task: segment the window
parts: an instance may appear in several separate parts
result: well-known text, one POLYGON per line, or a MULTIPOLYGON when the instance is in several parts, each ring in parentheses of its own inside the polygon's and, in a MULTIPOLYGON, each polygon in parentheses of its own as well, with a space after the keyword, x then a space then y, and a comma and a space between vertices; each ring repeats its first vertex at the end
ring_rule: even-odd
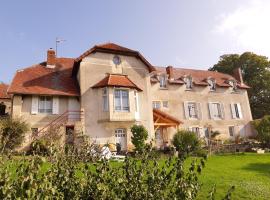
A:
POLYGON ((236 91, 237 89, 237 82, 234 80, 229 80, 229 84, 231 85, 233 91, 236 91))
POLYGON ((210 91, 215 91, 216 89, 216 83, 214 79, 209 79, 208 82, 210 89, 210 91))
POLYGON ((134 91, 134 95, 135 107, 135 112, 138 112, 138 95, 137 91, 134 91))
POLYGON ((161 88, 166 88, 166 76, 165 75, 161 75, 160 77, 159 75, 160 87, 161 88))
POLYGON ((231 106, 232 118, 235 119, 241 119, 242 118, 242 114, 241 107, 240 103, 232 103, 231 106))
POLYGON ((235 134, 235 130, 234 126, 229 126, 229 134, 232 138, 235 134))
POLYGON ((102 90, 102 94, 103 108, 104 113, 105 112, 109 110, 108 94, 108 89, 107 88, 103 88, 102 90))
POLYGON ((196 133, 197 137, 200 137, 200 128, 198 127, 192 127, 190 128, 189 129, 189 130, 195 133, 196 133))
POLYGON ((223 108, 221 104, 219 103, 209 103, 209 107, 210 115, 211 119, 219 119, 223 118, 223 108))
POLYGON ((187 90, 191 90, 193 86, 192 81, 192 77, 186 77, 185 80, 186 88, 187 90))
POLYGON ((161 107, 161 102, 159 101, 153 101, 152 104, 153 108, 158 109, 162 108, 161 107))
POLYGON ((197 119, 198 117, 197 107, 195 102, 188 102, 187 106, 188 112, 188 117, 190 118, 197 119))
POLYGON ((168 106, 168 101, 163 101, 163 106, 164 108, 168 108, 169 104, 168 106))
POLYGON ((38 135, 38 128, 31 128, 32 136, 33 137, 39 136, 38 135))
POLYGON ((38 109, 39 113, 52 113, 52 108, 53 102, 52 97, 48 96, 40 96, 39 99, 38 109))
POLYGON ((129 111, 129 97, 128 90, 115 89, 114 94, 115 111, 129 111))

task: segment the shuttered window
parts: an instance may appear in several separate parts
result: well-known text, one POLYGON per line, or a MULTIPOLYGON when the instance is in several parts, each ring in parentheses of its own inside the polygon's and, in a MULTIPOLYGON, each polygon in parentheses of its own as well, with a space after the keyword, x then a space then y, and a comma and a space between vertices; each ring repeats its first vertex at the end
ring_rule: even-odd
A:
POLYGON ((242 113, 241 104, 239 103, 232 103, 231 106, 232 119, 242 119, 243 115, 242 117, 242 113))
POLYGON ((209 110, 210 118, 215 120, 220 119, 224 119, 225 117, 224 107, 223 104, 214 102, 215 103, 211 103, 207 104, 209 105, 209 110))
POLYGON ((53 98, 50 96, 41 96, 39 97, 38 108, 38 112, 41 113, 52 113, 53 109, 53 98))
POLYGON ((192 102, 184 102, 185 115, 186 119, 200 119, 202 118, 201 109, 201 105, 200 103, 192 102))

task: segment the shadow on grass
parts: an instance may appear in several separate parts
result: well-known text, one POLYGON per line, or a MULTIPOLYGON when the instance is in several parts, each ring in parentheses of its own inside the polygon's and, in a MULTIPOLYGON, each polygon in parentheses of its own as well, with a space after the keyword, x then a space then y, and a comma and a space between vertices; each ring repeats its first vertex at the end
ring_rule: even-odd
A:
POLYGON ((242 169, 250 171, 255 171, 261 173, 265 175, 270 176, 270 163, 251 163, 249 164, 242 168, 242 169))

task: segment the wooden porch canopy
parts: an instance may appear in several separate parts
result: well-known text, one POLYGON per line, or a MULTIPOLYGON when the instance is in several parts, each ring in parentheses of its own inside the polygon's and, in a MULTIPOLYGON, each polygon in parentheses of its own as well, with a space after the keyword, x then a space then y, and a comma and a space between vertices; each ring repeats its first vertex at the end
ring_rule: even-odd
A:
POLYGON ((171 116, 164 112, 157 109, 153 109, 154 128, 156 130, 161 127, 173 127, 177 128, 182 122, 179 120, 171 116))

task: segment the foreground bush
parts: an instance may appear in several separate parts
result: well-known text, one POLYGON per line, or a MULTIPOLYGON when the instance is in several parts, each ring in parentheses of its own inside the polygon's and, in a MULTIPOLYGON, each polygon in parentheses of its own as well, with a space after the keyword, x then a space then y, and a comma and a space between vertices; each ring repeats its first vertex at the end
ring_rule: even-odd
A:
POLYGON ((174 136, 172 142, 179 154, 184 155, 188 155, 201 149, 200 141, 199 140, 195 133, 190 131, 184 130, 179 130, 174 136))
POLYGON ((131 128, 132 135, 131 138, 132 144, 134 145, 135 149, 135 151, 142 152, 144 149, 146 145, 146 143, 145 143, 147 139, 148 135, 148 133, 145 127, 141 125, 133 125, 131 128))
POLYGON ((253 125, 257 132, 257 139, 266 147, 270 148, 270 115, 266 115, 268 116, 265 116, 261 119, 255 120, 253 121, 253 125))
POLYGON ((15 118, 8 117, 4 118, 1 118, 0 121, 0 152, 6 152, 12 150, 13 150, 23 142, 25 134, 28 130, 28 124, 21 119, 19 118, 15 118))

